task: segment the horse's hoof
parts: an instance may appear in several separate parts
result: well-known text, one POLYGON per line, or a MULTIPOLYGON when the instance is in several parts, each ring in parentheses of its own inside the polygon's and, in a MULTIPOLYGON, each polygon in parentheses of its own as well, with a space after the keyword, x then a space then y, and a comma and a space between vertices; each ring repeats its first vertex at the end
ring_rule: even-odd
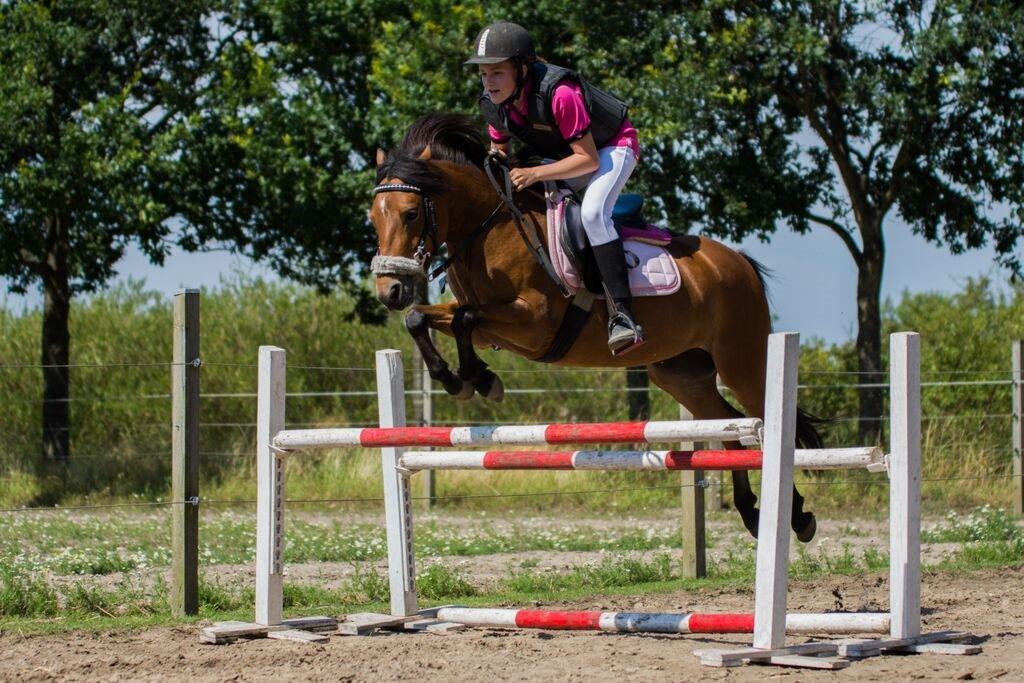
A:
POLYGON ((477 392, 489 400, 496 402, 500 402, 503 398, 504 394, 504 388, 502 380, 496 374, 485 368, 472 383, 477 392))
POLYGON ((802 525, 799 529, 793 529, 796 533, 798 540, 804 543, 807 543, 812 540, 816 532, 816 519, 813 513, 804 513, 803 518, 807 520, 802 525))
POLYGON ((474 396, 475 392, 473 385, 463 380, 461 389, 457 393, 453 394, 456 399, 462 401, 468 401, 474 396))
POLYGON ((442 384, 446 392, 454 397, 458 400, 469 400, 474 395, 475 391, 472 385, 460 378, 456 375, 452 374, 451 376, 442 380, 442 384))
POLYGON ((486 394, 486 398, 495 402, 502 402, 504 395, 504 386, 502 380, 495 375, 495 381, 492 386, 490 391, 486 394))
POLYGON ((745 527, 755 540, 758 536, 759 518, 759 508, 753 507, 746 511, 740 510, 741 517, 745 527))

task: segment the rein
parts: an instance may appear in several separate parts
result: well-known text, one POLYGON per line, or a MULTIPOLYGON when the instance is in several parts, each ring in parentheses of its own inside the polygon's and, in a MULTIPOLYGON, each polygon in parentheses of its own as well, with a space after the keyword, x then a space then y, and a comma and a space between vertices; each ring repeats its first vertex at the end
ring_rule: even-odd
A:
MULTIPOLYGON (((545 272, 558 287, 564 298, 572 295, 557 273, 541 243, 536 229, 532 222, 527 220, 514 201, 510 175, 509 170, 494 152, 488 154, 484 166, 487 177, 504 205, 508 207, 513 217, 518 233, 533 256, 545 272), (495 175, 491 165, 497 165, 499 170, 503 174, 504 188, 495 175), (524 227, 524 223, 529 224, 529 231, 524 227)), ((549 226, 549 230, 554 229, 553 225, 549 226)))
MULTIPOLYGON (((375 255, 371 261, 370 270, 375 275, 410 275, 425 276, 430 283, 449 268, 455 257, 453 250, 438 266, 427 272, 433 255, 427 248, 427 239, 431 240, 435 251, 446 245, 439 241, 435 207, 432 198, 418 186, 405 183, 389 183, 376 186, 373 191, 373 196, 386 192, 408 192, 421 196, 425 211, 424 224, 413 257, 375 255)), ((509 169, 492 153, 487 156, 484 167, 487 177, 501 200, 490 215, 465 238, 460 246, 460 251, 464 251, 473 241, 493 225, 493 221, 504 205, 510 212, 519 234, 531 254, 565 297, 573 296, 557 274, 541 242, 535 226, 524 215, 514 202, 509 169), (496 164, 503 175, 504 189, 491 166, 496 164), (528 231, 524 224, 530 226, 528 231)))

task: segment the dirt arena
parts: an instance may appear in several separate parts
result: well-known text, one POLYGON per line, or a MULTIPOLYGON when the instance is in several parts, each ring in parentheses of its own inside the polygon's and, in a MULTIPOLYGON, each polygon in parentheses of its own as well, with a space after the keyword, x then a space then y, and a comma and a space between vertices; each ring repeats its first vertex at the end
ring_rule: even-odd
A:
MULTIPOLYGON (((564 680, 625 679, 635 680, 760 679, 772 675, 807 681, 835 676, 856 680, 1024 680, 1024 571, 1003 569, 962 575, 926 574, 922 592, 925 630, 968 630, 977 635, 985 651, 975 656, 912 655, 886 656, 854 662, 849 668, 835 673, 773 667, 706 668, 700 665, 692 650, 745 641, 743 636, 711 637, 472 629, 450 634, 385 634, 366 637, 335 637, 322 646, 262 639, 218 646, 198 644, 198 626, 131 631, 25 637, 11 632, 0 634, 0 680, 162 680, 245 681, 285 679, 322 680, 564 680)), ((790 608, 793 612, 834 609, 883 611, 887 602, 887 576, 877 574, 864 577, 837 577, 811 582, 791 582, 790 608)), ((752 590, 668 593, 543 607, 643 611, 748 611, 752 603, 752 590)))

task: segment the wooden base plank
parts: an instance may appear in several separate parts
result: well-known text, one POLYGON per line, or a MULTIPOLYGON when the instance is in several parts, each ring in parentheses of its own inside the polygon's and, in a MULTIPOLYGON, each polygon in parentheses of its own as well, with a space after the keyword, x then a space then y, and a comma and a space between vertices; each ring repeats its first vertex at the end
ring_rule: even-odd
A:
POLYGON ((763 660, 767 662, 774 657, 789 657, 793 655, 819 655, 833 656, 837 654, 839 648, 833 643, 808 643, 781 648, 771 649, 749 648, 730 650, 698 650, 693 653, 700 658, 702 664, 707 666, 722 667, 738 666, 747 663, 763 660))
POLYGON ((233 642, 241 638, 261 638, 266 636, 271 627, 253 623, 236 621, 216 622, 211 626, 200 629, 200 643, 213 644, 225 644, 233 642))
MULTIPOLYGON (((241 638, 260 638, 269 637, 271 633, 294 630, 305 632, 335 632, 338 624, 337 619, 331 617, 315 616, 313 617, 303 617, 285 620, 281 624, 270 626, 247 622, 233 621, 219 622, 200 630, 200 642, 208 644, 224 644, 231 643, 241 638)), ((309 642, 319 641, 305 639, 300 636, 288 639, 309 642)))
POLYGON ((419 615, 403 616, 397 616, 372 613, 356 613, 347 615, 346 620, 338 624, 337 633, 341 635, 368 635, 380 629, 400 626, 408 622, 422 619, 419 615))
POLYGON ((442 635, 464 630, 468 627, 464 624, 448 621, 443 621, 435 619, 418 619, 420 620, 407 622, 395 628, 408 631, 424 632, 442 635))
POLYGON ((837 657, 821 657, 801 655, 784 655, 772 657, 768 660, 758 660, 751 663, 760 664, 762 663, 771 665, 828 670, 837 670, 845 668, 851 664, 850 660, 837 657))
POLYGON ((276 639, 307 643, 324 643, 329 642, 330 637, 323 633, 319 633, 305 630, 293 629, 284 629, 286 630, 273 631, 267 632, 267 637, 271 639, 276 639))
MULTIPOLYGON (((914 652, 910 648, 925 645, 939 643, 954 643, 973 639, 971 633, 951 631, 944 631, 903 639, 845 639, 837 642, 840 656, 856 659, 878 656, 887 652, 914 652)), ((980 647, 976 652, 957 652, 952 649, 946 649, 948 654, 975 654, 980 651, 980 647)))
POLYGON ((929 653, 933 654, 956 655, 971 655, 978 654, 982 651, 982 647, 978 645, 951 643, 923 643, 896 648, 887 649, 886 652, 929 653))
POLYGON ((291 629, 315 632, 332 632, 336 630, 338 626, 338 619, 333 617, 315 616, 310 616, 283 620, 283 625, 291 629))

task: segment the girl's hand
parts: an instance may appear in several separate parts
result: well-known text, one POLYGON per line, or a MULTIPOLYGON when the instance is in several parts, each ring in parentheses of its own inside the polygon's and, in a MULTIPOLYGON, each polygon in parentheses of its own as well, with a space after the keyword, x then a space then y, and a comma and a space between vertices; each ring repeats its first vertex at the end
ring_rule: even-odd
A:
POLYGON ((510 177, 513 187, 517 190, 521 190, 539 181, 538 172, 538 167, 529 167, 525 168, 515 168, 510 171, 510 177))

